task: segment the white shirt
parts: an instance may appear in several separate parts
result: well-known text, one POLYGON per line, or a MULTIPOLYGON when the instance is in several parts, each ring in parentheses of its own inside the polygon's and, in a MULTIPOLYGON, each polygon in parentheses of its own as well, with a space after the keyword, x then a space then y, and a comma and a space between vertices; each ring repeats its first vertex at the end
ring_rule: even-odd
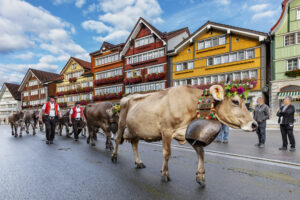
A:
MULTIPOLYGON (((50 102, 50 109, 49 116, 51 117, 55 117, 55 104, 50 102)), ((44 104, 42 108, 43 111, 44 109, 44 112, 46 108, 46 104, 44 104)), ((60 110, 59 107, 59 105, 57 105, 58 107, 58 112, 60 110)))
MULTIPOLYGON (((76 108, 76 117, 74 118, 79 118, 77 119, 81 118, 81 110, 79 106, 77 107, 76 108)), ((73 113, 73 109, 71 109, 70 114, 71 116, 73 113)))

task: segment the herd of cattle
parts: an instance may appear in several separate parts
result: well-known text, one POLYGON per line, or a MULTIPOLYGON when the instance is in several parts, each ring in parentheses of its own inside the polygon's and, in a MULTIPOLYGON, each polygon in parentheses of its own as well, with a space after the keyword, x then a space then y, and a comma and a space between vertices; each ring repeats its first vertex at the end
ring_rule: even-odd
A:
MULTIPOLYGON (((203 97, 203 90, 198 89, 191 86, 179 86, 152 93, 144 94, 134 94, 122 98, 120 102, 120 112, 116 113, 112 112, 112 103, 108 102, 95 103, 87 105, 84 109, 84 114, 86 119, 86 123, 83 128, 87 126, 88 132, 87 143, 94 146, 97 139, 97 132, 101 128, 106 136, 106 148, 113 151, 111 159, 113 163, 117 162, 118 150, 119 145, 126 141, 131 143, 135 158, 135 163, 137 168, 146 168, 139 156, 138 149, 138 143, 140 139, 149 142, 162 140, 163 155, 164 159, 161 171, 162 180, 168 182, 170 178, 168 167, 168 161, 171 155, 171 143, 172 139, 178 140, 179 144, 183 144, 187 141, 196 151, 198 158, 198 167, 196 175, 196 181, 203 186, 205 185, 204 153, 203 147, 208 145, 217 137, 222 122, 232 128, 242 129, 245 131, 253 131, 257 128, 257 124, 252 117, 245 105, 244 99, 237 95, 229 97, 225 94, 223 87, 214 84, 209 90, 214 100, 215 112, 216 120, 196 119, 196 112, 199 98, 203 97), (111 139, 111 132, 116 134, 115 146, 114 148, 111 139)), ((17 130, 20 126, 20 136, 22 136, 23 123, 28 134, 30 124, 34 134, 38 123, 39 111, 25 112, 20 111, 9 117, 9 122, 12 128, 12 134, 17 137, 17 130)), ((58 131, 61 136, 63 127, 66 127, 67 136, 69 135, 68 112, 65 110, 58 122, 58 131)), ((40 129, 42 130, 43 125, 39 124, 40 129)))

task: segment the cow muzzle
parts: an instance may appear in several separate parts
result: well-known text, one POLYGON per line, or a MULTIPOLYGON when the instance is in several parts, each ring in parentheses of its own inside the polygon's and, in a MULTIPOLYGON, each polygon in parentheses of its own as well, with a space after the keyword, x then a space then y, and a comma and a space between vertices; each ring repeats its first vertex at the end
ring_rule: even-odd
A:
POLYGON ((244 124, 241 128, 241 129, 248 132, 252 132, 255 131, 258 127, 258 126, 257 122, 253 121, 248 122, 245 126, 244 124))

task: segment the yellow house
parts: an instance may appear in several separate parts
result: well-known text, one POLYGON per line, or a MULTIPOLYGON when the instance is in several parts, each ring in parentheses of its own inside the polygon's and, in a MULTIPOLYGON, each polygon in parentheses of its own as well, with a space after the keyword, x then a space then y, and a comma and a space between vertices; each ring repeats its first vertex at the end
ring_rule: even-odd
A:
POLYGON ((56 91, 57 102, 59 103, 62 108, 68 108, 74 105, 78 100, 84 106, 92 100, 93 92, 93 77, 91 69, 91 63, 74 57, 70 57, 70 58, 60 73, 61 77, 57 80, 56 91))
POLYGON ((243 81, 251 82, 253 88, 249 95, 249 102, 252 100, 256 101, 254 97, 263 96, 268 99, 267 91, 268 87, 266 84, 269 77, 269 58, 268 52, 269 45, 267 33, 260 32, 251 30, 217 23, 209 21, 198 29, 189 37, 178 45, 173 51, 169 53, 170 58, 171 76, 172 86, 189 84, 196 85, 206 85, 223 82, 230 80, 234 82, 243 81))

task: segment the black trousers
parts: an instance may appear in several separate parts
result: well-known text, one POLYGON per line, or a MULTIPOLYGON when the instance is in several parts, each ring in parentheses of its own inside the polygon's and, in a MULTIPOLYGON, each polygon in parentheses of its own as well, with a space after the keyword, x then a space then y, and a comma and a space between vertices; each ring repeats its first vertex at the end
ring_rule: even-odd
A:
POLYGON ((287 147, 288 143, 287 137, 288 139, 289 137, 289 143, 290 141, 291 148, 295 148, 295 141, 293 133, 293 126, 291 126, 288 124, 280 124, 281 136, 282 134, 283 147, 287 147))
POLYGON ((258 123, 258 129, 257 127, 256 132, 258 136, 259 144, 265 144, 266 136, 266 121, 265 121, 261 123, 258 123))
POLYGON ((82 129, 81 130, 82 124, 82 119, 78 120, 74 119, 72 119, 72 122, 74 134, 74 139, 78 139, 78 137, 82 129))
POLYGON ((56 118, 51 118, 48 116, 46 116, 44 120, 44 121, 46 128, 46 139, 49 141, 53 141, 55 136, 56 120, 57 122, 56 118))

